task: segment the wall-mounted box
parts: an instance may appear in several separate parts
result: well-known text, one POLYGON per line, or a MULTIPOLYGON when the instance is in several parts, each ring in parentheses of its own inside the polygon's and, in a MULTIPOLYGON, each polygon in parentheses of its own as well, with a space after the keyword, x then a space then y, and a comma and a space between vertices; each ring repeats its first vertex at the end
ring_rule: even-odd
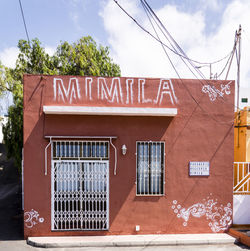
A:
POLYGON ((207 161, 197 162, 199 161, 190 161, 189 164, 189 176, 209 176, 210 163, 207 161))

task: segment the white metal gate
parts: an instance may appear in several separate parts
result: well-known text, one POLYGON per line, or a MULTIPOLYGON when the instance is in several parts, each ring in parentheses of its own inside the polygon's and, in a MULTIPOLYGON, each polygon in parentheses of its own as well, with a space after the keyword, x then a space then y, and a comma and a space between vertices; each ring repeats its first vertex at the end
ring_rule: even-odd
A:
POLYGON ((51 192, 52 230, 107 230, 109 227, 109 143, 106 141, 54 141, 52 148, 52 167, 51 192))

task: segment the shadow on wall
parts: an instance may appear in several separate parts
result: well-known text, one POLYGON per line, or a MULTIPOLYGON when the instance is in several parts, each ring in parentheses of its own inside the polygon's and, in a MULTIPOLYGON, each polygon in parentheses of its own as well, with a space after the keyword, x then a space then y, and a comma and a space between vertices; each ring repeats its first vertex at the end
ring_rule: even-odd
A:
POLYGON ((135 180, 136 182, 136 141, 157 141, 162 140, 172 120, 170 117, 139 117, 107 116, 88 116, 42 115, 25 142, 25 149, 30 150, 29 155, 25 158, 25 163, 29 163, 33 166, 35 162, 40 163, 39 168, 33 169, 29 166, 26 170, 26 180, 29 180, 29 186, 35 188, 26 190, 25 198, 29 198, 28 208, 30 208, 30 204, 37 205, 34 209, 39 211, 39 213, 42 217, 50 219, 50 165, 48 160, 48 176, 44 177, 44 151, 45 147, 49 142, 43 136, 65 136, 118 136, 113 142, 117 149, 117 176, 114 175, 114 149, 110 147, 110 211, 110 216, 109 221, 111 230, 113 222, 125 221, 125 215, 121 216, 120 212, 125 202, 128 203, 128 196, 130 201, 128 204, 133 206, 133 203, 137 203, 141 201, 157 202, 158 198, 142 197, 140 198, 136 197, 135 180), (124 157, 121 152, 121 148, 124 143, 127 147, 127 153, 124 157), (116 219, 118 215, 123 218, 116 219), (35 147, 34 142, 39 142, 35 147), (38 189, 41 187, 48 189, 38 189), (39 201, 35 198, 40 197, 39 201))
POLYGON ((21 182, 21 178, 16 167, 14 166, 14 162, 11 158, 9 161, 6 157, 6 151, 4 145, 0 143, 0 240, 19 240, 23 239, 23 222, 22 203, 21 182))

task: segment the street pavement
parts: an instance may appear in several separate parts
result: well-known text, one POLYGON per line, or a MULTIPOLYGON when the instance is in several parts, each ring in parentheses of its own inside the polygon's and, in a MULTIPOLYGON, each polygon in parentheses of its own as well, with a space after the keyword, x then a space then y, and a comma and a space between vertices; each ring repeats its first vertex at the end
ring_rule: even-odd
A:
POLYGON ((0 241, 0 250, 3 251, 177 251, 181 250, 186 251, 215 251, 213 250, 220 251, 239 251, 250 250, 246 246, 238 244, 215 245, 189 245, 181 246, 183 245, 171 246, 155 246, 133 247, 86 247, 78 248, 80 247, 74 248, 39 248, 33 247, 29 245, 23 240, 19 240, 17 241, 0 241))

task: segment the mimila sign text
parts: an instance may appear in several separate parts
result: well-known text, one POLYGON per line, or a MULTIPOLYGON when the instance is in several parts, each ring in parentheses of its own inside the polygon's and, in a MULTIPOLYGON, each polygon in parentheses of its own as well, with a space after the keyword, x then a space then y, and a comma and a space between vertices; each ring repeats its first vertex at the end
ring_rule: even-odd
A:
POLYGON ((124 104, 141 104, 145 103, 159 105, 165 100, 168 103, 175 104, 178 102, 177 98, 175 94, 174 87, 170 79, 159 79, 159 82, 153 87, 157 89, 154 96, 146 96, 145 89, 147 84, 147 80, 142 78, 140 79, 129 78, 125 79, 125 83, 121 81, 121 78, 117 77, 107 79, 102 77, 97 78, 87 77, 81 79, 81 85, 79 82, 79 78, 74 77, 66 81, 61 78, 54 78, 53 81, 54 97, 54 101, 57 101, 71 104, 72 102, 87 101, 92 101, 96 99, 106 101, 111 103, 124 104))

